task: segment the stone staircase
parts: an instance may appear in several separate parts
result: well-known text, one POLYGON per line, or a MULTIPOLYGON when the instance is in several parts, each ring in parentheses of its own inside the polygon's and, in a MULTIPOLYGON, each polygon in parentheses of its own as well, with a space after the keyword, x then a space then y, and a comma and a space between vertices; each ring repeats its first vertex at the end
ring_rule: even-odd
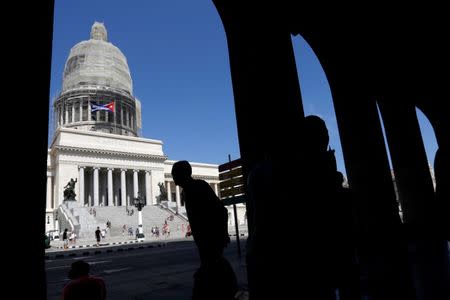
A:
POLYGON ((76 230, 75 231, 79 239, 80 238, 90 238, 95 239, 95 231, 98 227, 102 228, 102 224, 98 223, 98 221, 89 212, 88 208, 82 206, 75 202, 70 202, 65 204, 71 216, 75 221, 74 223, 77 223, 76 230))
MULTIPOLYGON (((122 235, 122 230, 124 223, 127 229, 132 226, 134 232, 138 226, 138 211, 135 207, 129 207, 130 211, 132 208, 134 212, 132 216, 127 215, 126 211, 126 207, 117 207, 100 206, 96 207, 96 216, 95 218, 101 229, 105 229, 107 221, 111 221, 111 228, 109 231, 109 235, 113 237, 122 235)), ((184 234, 181 230, 183 223, 185 229, 188 222, 179 216, 173 214, 169 211, 157 205, 149 205, 142 208, 142 220, 144 232, 148 237, 150 234, 151 227, 158 226, 160 230, 160 235, 162 232, 162 228, 165 221, 170 215, 173 215, 173 221, 167 220, 170 228, 171 235, 184 236, 184 234)), ((88 213, 89 208, 84 208, 88 213)), ((124 233, 128 236, 128 231, 124 233)))
MULTIPOLYGON (((128 207, 129 210, 133 209, 133 215, 127 215, 126 207, 101 206, 91 207, 84 207, 75 202, 65 202, 60 208, 61 212, 64 211, 64 215, 67 223, 73 225, 69 230, 74 230, 77 234, 78 238, 90 238, 94 239, 97 226, 101 229, 106 229, 107 220, 111 222, 111 227, 108 231, 108 237, 115 237, 128 236, 128 229, 131 225, 134 233, 138 225, 138 210, 134 207, 128 207), (90 213, 91 208, 95 208, 96 216, 90 213), (123 235, 123 225, 126 225, 127 231, 123 235)), ((170 228, 171 237, 184 237, 188 222, 184 208, 181 209, 179 214, 175 214, 174 208, 165 206, 160 204, 144 206, 142 210, 142 220, 144 232, 146 236, 150 237, 150 231, 152 227, 159 226, 160 235, 162 236, 163 225, 166 220, 170 228), (172 215, 173 221, 167 218, 172 215)), ((234 220, 229 220, 229 235, 235 235, 234 220)), ((241 224, 239 227, 240 234, 247 232, 247 226, 241 224)))

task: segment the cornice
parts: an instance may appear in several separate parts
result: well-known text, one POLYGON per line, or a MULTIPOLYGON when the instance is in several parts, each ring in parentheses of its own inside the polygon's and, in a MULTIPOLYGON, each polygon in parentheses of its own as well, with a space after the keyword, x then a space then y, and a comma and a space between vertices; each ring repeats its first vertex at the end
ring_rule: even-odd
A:
MULTIPOLYGON (((218 181, 219 179, 219 177, 218 176, 214 176, 198 175, 192 175, 192 178, 197 179, 207 180, 211 180, 218 181)), ((173 180, 172 175, 169 173, 165 173, 164 175, 165 179, 169 179, 173 180)))
POLYGON ((164 161, 168 159, 166 155, 149 154, 144 154, 129 152, 117 151, 111 150, 107 150, 91 148, 80 147, 62 146, 55 146, 54 149, 55 151, 68 152, 74 152, 90 154, 110 155, 114 156, 134 158, 140 158, 156 160, 164 161))

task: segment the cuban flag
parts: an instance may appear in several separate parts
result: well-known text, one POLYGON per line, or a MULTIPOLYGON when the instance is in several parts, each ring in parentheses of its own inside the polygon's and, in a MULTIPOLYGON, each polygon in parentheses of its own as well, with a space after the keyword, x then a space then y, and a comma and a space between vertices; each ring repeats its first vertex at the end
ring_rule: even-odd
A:
POLYGON ((112 112, 114 112, 114 101, 112 101, 108 103, 103 105, 99 105, 93 102, 91 102, 91 112, 95 112, 100 110, 104 110, 112 112))

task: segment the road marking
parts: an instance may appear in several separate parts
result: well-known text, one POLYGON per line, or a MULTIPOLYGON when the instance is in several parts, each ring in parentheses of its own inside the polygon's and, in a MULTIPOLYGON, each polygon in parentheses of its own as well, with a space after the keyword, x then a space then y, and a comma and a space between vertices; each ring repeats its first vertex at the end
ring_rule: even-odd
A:
POLYGON ((49 267, 45 268, 48 270, 55 269, 65 268, 69 268, 71 266, 67 265, 64 265, 66 266, 59 266, 53 267, 49 267))
POLYGON ((123 271, 126 270, 131 269, 131 267, 125 267, 127 268, 114 269, 108 270, 104 270, 103 273, 110 274, 117 272, 123 271))
POLYGON ((87 263, 91 264, 89 265, 104 263, 112 262, 112 260, 106 260, 102 261, 87 261, 87 263))

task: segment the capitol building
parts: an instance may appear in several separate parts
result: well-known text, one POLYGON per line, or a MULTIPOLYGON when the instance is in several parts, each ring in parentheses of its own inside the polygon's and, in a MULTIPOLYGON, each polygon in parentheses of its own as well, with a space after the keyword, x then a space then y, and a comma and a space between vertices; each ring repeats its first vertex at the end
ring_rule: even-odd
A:
MULTIPOLYGON (((141 102, 134 97, 132 79, 126 58, 119 48, 109 42, 105 26, 101 23, 95 22, 92 27, 89 40, 79 42, 71 50, 65 64, 61 91, 53 103, 54 133, 48 150, 47 169, 46 231, 63 229, 70 226, 69 230, 82 230, 89 217, 86 213, 91 207, 97 207, 100 211, 105 207, 104 214, 120 206, 121 211, 133 206, 133 199, 140 195, 144 196, 146 207, 158 207, 166 209, 177 213, 186 219, 184 205, 181 200, 179 187, 174 184, 171 174, 171 168, 175 161, 169 160, 163 149, 163 141, 141 137, 141 102), (75 201, 64 201, 64 190, 72 178, 75 182, 75 201), (167 191, 167 201, 160 201, 161 190, 167 191)), ((194 178, 203 179, 209 183, 215 192, 220 194, 218 165, 191 162, 194 178)), ((238 213, 243 220, 244 211, 242 206, 238 213)), ((149 100, 145 98, 144 105, 148 105, 149 100)))

